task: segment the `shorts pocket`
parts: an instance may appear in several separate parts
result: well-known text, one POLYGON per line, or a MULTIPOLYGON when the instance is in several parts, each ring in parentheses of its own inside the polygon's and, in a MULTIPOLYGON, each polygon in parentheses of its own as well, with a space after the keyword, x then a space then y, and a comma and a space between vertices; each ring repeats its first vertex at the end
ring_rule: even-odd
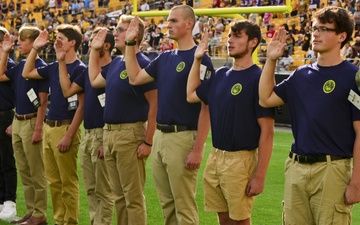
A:
POLYGON ((335 204, 335 208, 332 223, 330 224, 335 225, 350 225, 351 223, 351 210, 352 206, 341 205, 339 204, 335 204))

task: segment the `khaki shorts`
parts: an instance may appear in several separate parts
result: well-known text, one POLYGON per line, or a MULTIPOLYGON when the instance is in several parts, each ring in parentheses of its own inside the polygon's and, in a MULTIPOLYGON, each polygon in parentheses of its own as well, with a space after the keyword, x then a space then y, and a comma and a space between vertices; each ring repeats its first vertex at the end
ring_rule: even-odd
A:
POLYGON ((352 170, 351 159, 345 159, 332 161, 328 158, 328 162, 321 162, 310 164, 302 164, 295 161, 294 159, 288 158, 285 164, 285 183, 284 206, 284 224, 288 225, 309 224, 314 224, 323 225, 327 224, 346 225, 351 224, 351 212, 352 206, 345 205, 344 194, 350 179, 352 170))
POLYGON ((250 218, 254 201, 254 197, 248 197, 245 193, 247 185, 254 173, 257 165, 258 157, 257 150, 247 151, 246 150, 233 152, 224 151, 216 149, 213 149, 208 158, 204 174, 205 210, 209 212, 229 212, 229 215, 232 220, 244 220, 250 218))

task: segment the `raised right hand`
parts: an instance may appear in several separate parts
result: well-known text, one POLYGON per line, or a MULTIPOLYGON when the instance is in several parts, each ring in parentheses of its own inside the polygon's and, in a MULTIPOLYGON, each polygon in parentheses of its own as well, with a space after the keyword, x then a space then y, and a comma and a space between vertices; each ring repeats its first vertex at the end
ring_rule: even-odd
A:
POLYGON ((47 30, 43 30, 40 34, 35 40, 33 44, 33 46, 34 48, 39 50, 42 47, 48 44, 49 40, 48 39, 48 34, 47 30))
POLYGON ((280 57, 282 57, 286 44, 286 30, 282 27, 278 30, 276 31, 273 37, 267 47, 267 52, 266 54, 268 59, 274 60, 275 61, 280 57))
POLYGON ((4 36, 3 40, 2 49, 5 52, 9 52, 12 48, 14 45, 14 44, 11 39, 10 35, 6 33, 4 36))
POLYGON ((102 28, 96 35, 91 42, 91 49, 98 50, 102 48, 104 44, 107 33, 107 29, 106 28, 102 28))
POLYGON ((208 32, 209 31, 205 30, 204 35, 196 50, 194 54, 195 59, 202 59, 204 56, 208 51, 208 32))
POLYGON ((125 40, 131 42, 129 41, 133 41, 137 39, 139 31, 139 17, 140 16, 136 15, 129 25, 126 32, 126 36, 125 40))

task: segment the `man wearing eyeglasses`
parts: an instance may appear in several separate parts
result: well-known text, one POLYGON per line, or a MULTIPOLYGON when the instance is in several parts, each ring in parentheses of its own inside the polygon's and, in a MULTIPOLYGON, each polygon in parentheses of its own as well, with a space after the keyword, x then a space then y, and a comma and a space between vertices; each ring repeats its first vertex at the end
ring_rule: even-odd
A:
POLYGON ((267 53, 267 60, 260 79, 259 90, 260 104, 265 107, 273 107, 288 103, 291 114, 294 139, 289 156, 285 163, 284 224, 315 224, 319 225, 328 224, 347 225, 351 223, 351 205, 360 202, 360 139, 360 106, 358 102, 360 93, 356 80, 360 78, 359 68, 341 58, 340 49, 350 40, 354 27, 354 20, 351 14, 344 9, 336 7, 328 7, 320 10, 313 16, 313 23, 311 29, 313 50, 318 53, 318 60, 314 64, 301 66, 290 75, 288 79, 275 86, 274 77, 274 72, 276 61, 282 54, 286 45, 285 38, 285 30, 279 29, 268 46, 267 53), (354 163, 352 170, 351 157, 354 163))

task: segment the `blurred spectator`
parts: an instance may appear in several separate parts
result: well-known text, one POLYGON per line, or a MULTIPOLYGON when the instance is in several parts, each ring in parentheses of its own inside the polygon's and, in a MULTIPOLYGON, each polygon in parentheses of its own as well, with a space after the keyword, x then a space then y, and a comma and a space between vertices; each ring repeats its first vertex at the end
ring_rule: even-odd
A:
POLYGON ((103 0, 98 0, 98 7, 103 7, 104 3, 103 4, 103 0))
POLYGON ((45 58, 47 63, 55 62, 56 60, 56 53, 54 47, 52 43, 49 43, 46 48, 45 51, 45 58))
POLYGON ((224 23, 222 18, 219 17, 216 21, 215 28, 215 32, 218 34, 222 34, 222 33, 225 29, 224 23))
POLYGON ((149 11, 150 9, 150 8, 147 2, 145 1, 147 0, 142 0, 140 7, 140 11, 149 11))
POLYGON ((21 0, 17 0, 16 3, 16 12, 17 10, 19 14, 21 11, 21 7, 22 3, 21 0))
POLYGON ((197 16, 196 17, 196 21, 194 27, 192 31, 192 36, 196 38, 200 38, 201 36, 201 29, 199 23, 200 25, 200 22, 197 16))
POLYGON ((55 9, 56 7, 56 0, 49 0, 48 3, 48 7, 51 9, 55 9))
POLYGON ((296 24, 292 24, 291 27, 292 28, 288 31, 293 35, 299 34, 299 30, 297 29, 296 28, 296 24))
POLYGON ((164 4, 164 9, 166 10, 170 10, 172 7, 173 3, 171 1, 167 0, 166 1, 164 4))
POLYGON ((349 0, 346 4, 346 9, 352 13, 353 14, 354 14, 356 10, 355 10, 354 6, 354 2, 350 1, 349 0))
POLYGON ((350 42, 349 42, 345 43, 345 44, 341 50, 341 56, 344 58, 346 58, 349 53, 351 49, 350 42))
POLYGON ((124 7, 123 12, 125 15, 130 15, 132 12, 132 6, 129 2, 129 0, 126 0, 124 7))
POLYGON ((221 0, 214 0, 213 3, 213 8, 220 8, 221 0))
POLYGON ((354 12, 355 26, 355 30, 359 30, 360 28, 360 3, 357 3, 356 6, 356 11, 354 12))
POLYGON ((77 0, 73 0, 71 4, 71 14, 72 16, 76 16, 78 12, 79 6, 77 0))
POLYGON ((164 35, 165 34, 161 33, 161 29, 157 27, 155 30, 155 32, 152 32, 152 33, 149 44, 154 48, 152 49, 159 50, 160 50, 160 44, 164 36, 164 35))
POLYGON ((278 68, 282 71, 288 71, 289 69, 289 65, 294 61, 293 59, 287 50, 285 50, 282 57, 279 59, 278 64, 278 68))
POLYGON ((164 20, 160 20, 158 25, 156 26, 158 27, 162 30, 160 31, 163 32, 163 29, 167 27, 167 26, 168 25, 164 24, 164 20))
POLYGON ((268 24, 268 31, 266 33, 266 38, 272 38, 275 32, 275 25, 274 24, 270 24, 269 26, 268 24))
POLYGON ((357 51, 355 46, 351 46, 353 47, 350 47, 347 55, 346 56, 346 60, 355 65, 358 65, 359 63, 359 56, 358 51, 357 51))
POLYGON ((1 11, 5 16, 8 12, 8 5, 6 0, 3 0, 1 4, 1 11))
POLYGON ((164 7, 165 4, 163 0, 160 0, 158 3, 158 9, 159 11, 163 10, 165 6, 164 7))
POLYGON ((174 47, 173 43, 170 43, 170 39, 166 37, 164 38, 163 39, 163 40, 160 46, 162 52, 164 52, 164 51, 173 49, 174 47))
POLYGON ((302 51, 308 51, 310 47, 311 35, 309 31, 309 28, 307 27, 303 28, 305 29, 304 42, 302 46, 302 51))
POLYGON ((78 7, 78 12, 81 13, 85 12, 85 4, 83 0, 79 0, 78 7))
POLYGON ((209 40, 208 47, 208 51, 210 56, 214 56, 218 54, 218 48, 220 45, 220 41, 221 41, 218 36, 212 36, 215 34, 212 32, 210 30, 208 36, 209 40))
POLYGON ((272 14, 273 13, 264 13, 263 20, 263 25, 266 25, 267 26, 271 24, 272 14))
POLYGON ((316 53, 311 49, 313 48, 310 48, 305 57, 305 58, 310 59, 310 63, 311 63, 315 62, 317 57, 316 53))
POLYGON ((302 34, 298 34, 297 37, 297 41, 295 43, 296 46, 302 46, 304 42, 304 35, 302 34))
POLYGON ((92 13, 95 12, 95 4, 94 0, 90 0, 89 6, 88 10, 92 13))
POLYGON ((56 0, 56 7, 61 9, 62 7, 62 0, 56 0))

